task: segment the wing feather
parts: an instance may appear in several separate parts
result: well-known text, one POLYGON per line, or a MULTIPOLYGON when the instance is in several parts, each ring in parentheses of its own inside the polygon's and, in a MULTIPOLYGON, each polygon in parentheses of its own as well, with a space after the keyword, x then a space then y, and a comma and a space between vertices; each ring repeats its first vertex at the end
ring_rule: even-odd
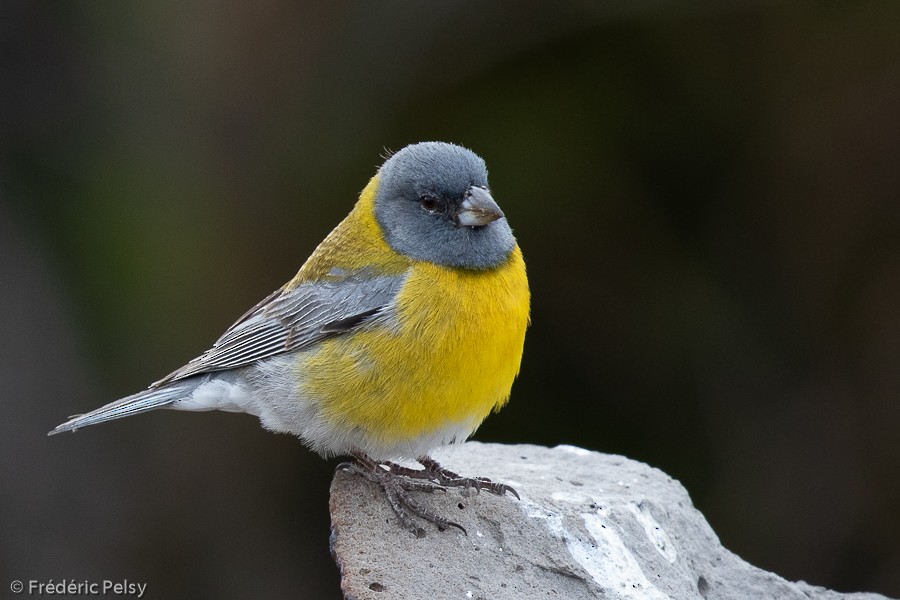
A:
POLYGON ((197 374, 240 367, 276 355, 305 348, 322 339, 354 330, 392 304, 407 275, 374 276, 362 271, 337 280, 303 284, 293 289, 280 288, 246 313, 221 336, 209 350, 151 386, 155 388, 197 374))

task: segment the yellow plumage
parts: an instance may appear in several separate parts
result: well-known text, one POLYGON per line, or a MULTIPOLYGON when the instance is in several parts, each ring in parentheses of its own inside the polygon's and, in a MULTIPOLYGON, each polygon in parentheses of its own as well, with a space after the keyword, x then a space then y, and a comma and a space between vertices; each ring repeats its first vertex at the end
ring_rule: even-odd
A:
POLYGON ((335 268, 350 272, 369 268, 376 274, 394 275, 402 273, 412 265, 413 260, 392 249, 385 240, 380 226, 375 217, 374 203, 381 177, 375 175, 360 194, 360 198, 347 217, 322 241, 297 274, 285 287, 291 290, 304 283, 326 280, 334 277, 335 268))
POLYGON ((345 269, 373 268, 378 272, 396 274, 411 269, 397 300, 396 323, 325 340, 315 351, 298 355, 297 369, 305 396, 315 399, 332 428, 360 430, 376 444, 385 446, 455 427, 468 436, 492 410, 504 405, 519 369, 529 314, 530 296, 522 254, 517 246, 503 265, 489 270, 471 270, 445 267, 404 257, 389 247, 374 216, 373 204, 378 185, 377 176, 368 184, 350 215, 326 238, 290 285, 297 285, 309 279, 323 279, 332 268, 345 269))

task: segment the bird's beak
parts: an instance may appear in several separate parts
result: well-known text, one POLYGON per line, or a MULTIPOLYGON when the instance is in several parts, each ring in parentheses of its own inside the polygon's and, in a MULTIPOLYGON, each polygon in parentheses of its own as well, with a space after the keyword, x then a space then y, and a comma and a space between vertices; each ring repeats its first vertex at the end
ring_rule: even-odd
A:
POLYGON ((488 192, 484 188, 473 186, 468 189, 460 206, 460 210, 456 216, 456 221, 459 226, 473 227, 486 225, 496 220, 504 217, 504 214, 488 192))

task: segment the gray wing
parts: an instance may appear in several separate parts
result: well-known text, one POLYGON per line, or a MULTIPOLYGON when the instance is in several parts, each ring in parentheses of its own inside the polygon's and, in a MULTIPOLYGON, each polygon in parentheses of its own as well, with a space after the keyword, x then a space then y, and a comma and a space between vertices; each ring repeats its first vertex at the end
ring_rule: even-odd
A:
POLYGON ((209 350, 151 386, 155 388, 196 374, 236 368, 279 354, 305 348, 322 339, 353 330, 382 311, 391 304, 405 281, 407 275, 387 276, 372 276, 363 272, 354 274, 338 281, 327 281, 305 284, 291 290, 277 290, 245 314, 221 336, 209 350))

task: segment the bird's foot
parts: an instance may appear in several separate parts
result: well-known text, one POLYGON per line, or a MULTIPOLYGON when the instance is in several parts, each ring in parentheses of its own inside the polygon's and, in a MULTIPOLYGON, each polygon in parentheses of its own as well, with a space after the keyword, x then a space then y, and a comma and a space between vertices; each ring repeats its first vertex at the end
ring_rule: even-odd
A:
POLYGON ((464 477, 443 467, 436 461, 427 456, 423 456, 416 460, 425 468, 421 470, 408 468, 392 462, 386 461, 381 464, 388 468, 394 474, 413 479, 424 480, 435 483, 444 488, 462 488, 466 490, 473 489, 477 492, 484 490, 501 496, 508 492, 520 499, 519 495, 515 489, 508 485, 493 481, 483 477, 464 477))
MULTIPOLYGON (((340 464, 338 468, 361 476, 379 485, 385 493, 388 503, 404 527, 420 538, 425 536, 425 530, 414 521, 413 515, 434 524, 441 531, 454 526, 467 535, 467 531, 460 525, 443 517, 413 499, 408 492, 415 491, 433 492, 438 491, 446 491, 446 487, 437 482, 431 477, 411 475, 403 472, 395 472, 394 467, 406 468, 389 462, 377 462, 361 451, 352 454, 354 461, 340 464)), ((408 469, 411 473, 421 473, 421 471, 408 469)))

